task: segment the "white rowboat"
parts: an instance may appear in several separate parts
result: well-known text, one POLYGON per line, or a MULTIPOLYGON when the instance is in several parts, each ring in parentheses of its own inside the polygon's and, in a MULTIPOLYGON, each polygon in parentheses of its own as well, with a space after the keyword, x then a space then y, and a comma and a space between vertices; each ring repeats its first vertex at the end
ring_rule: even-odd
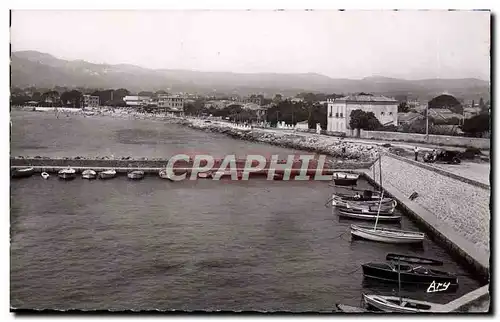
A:
POLYGON ((76 170, 71 168, 65 168, 67 169, 63 169, 58 172, 59 178, 66 180, 71 180, 75 178, 76 174, 76 170))
POLYGON ((46 172, 42 172, 41 175, 43 179, 47 179, 51 176, 46 172))
POLYGON ((354 236, 365 239, 375 241, 389 243, 401 244, 416 243, 422 243, 425 237, 424 233, 400 230, 396 229, 384 228, 377 228, 366 226, 351 225, 351 234, 354 236))
POLYGON ((99 173, 99 178, 102 179, 111 179, 115 177, 116 177, 116 170, 112 169, 108 169, 110 170, 106 170, 99 173))
POLYGON ((144 171, 136 170, 138 171, 132 171, 127 174, 127 177, 132 180, 139 180, 144 178, 144 171))
POLYGON ((397 313, 422 313, 426 312, 433 313, 444 313, 449 311, 445 305, 433 303, 432 302, 422 301, 406 298, 402 298, 394 296, 370 295, 363 294, 364 301, 367 305, 375 308, 384 312, 397 313))
POLYGON ((85 179, 90 179, 88 180, 95 179, 97 177, 97 173, 93 170, 89 169, 82 171, 82 178, 85 179))

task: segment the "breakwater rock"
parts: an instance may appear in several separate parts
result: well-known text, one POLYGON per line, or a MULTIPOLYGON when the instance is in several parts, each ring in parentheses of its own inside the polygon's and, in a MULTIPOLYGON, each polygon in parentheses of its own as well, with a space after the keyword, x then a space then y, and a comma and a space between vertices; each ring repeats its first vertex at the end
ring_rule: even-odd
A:
POLYGON ((208 132, 225 134, 234 138, 255 142, 265 143, 287 148, 323 154, 342 160, 355 160, 363 162, 371 162, 377 158, 382 147, 374 145, 370 145, 345 142, 339 139, 328 137, 311 136, 299 135, 287 132, 278 133, 274 132, 266 131, 260 128, 246 129, 239 128, 228 124, 214 123, 206 123, 200 120, 189 120, 187 125, 192 128, 208 132))

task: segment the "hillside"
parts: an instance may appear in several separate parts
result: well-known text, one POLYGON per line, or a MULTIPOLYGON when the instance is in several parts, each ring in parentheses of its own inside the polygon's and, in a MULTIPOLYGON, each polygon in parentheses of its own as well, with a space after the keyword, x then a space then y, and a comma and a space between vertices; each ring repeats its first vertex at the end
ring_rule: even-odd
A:
POLYGON ((489 98, 489 82, 477 79, 441 79, 407 80, 375 76, 359 80, 343 79, 335 79, 315 73, 300 74, 250 73, 205 72, 169 69, 154 70, 132 65, 122 64, 111 65, 105 64, 95 64, 80 60, 70 61, 59 59, 49 54, 32 51, 20 51, 11 53, 11 85, 17 87, 33 86, 51 88, 55 86, 101 88, 126 88, 132 91, 170 89, 174 91, 205 93, 211 93, 215 90, 226 93, 237 93, 241 95, 260 93, 271 96, 278 92, 289 96, 302 91, 333 93, 368 92, 393 96, 402 95, 428 100, 437 95, 447 92, 459 98, 469 100, 473 99, 477 101, 480 97, 489 98))

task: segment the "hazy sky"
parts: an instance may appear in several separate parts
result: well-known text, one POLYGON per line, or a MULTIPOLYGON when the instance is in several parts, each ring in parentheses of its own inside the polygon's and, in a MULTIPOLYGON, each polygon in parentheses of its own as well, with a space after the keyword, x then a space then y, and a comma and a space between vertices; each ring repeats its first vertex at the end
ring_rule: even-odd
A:
POLYGON ((452 11, 317 11, 12 11, 11 38, 12 50, 37 50, 68 60, 81 59, 96 63, 127 63, 152 68, 186 69, 208 71, 299 73, 314 72, 337 78, 361 78, 375 75, 413 79, 474 77, 490 80, 490 12, 452 11))

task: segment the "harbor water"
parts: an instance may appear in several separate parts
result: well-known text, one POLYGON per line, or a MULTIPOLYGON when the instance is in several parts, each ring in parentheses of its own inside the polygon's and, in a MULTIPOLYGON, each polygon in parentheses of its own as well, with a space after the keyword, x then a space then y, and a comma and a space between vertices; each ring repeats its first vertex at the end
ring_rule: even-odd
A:
MULTIPOLYGON (((403 288, 401 295, 444 304, 481 286, 439 246, 427 239, 421 247, 384 244, 351 239, 349 227, 354 221, 340 218, 325 205, 334 189, 326 182, 310 181, 271 181, 256 179, 247 181, 205 180, 170 182, 151 175, 140 181, 130 181, 124 176, 105 181, 89 181, 78 178, 72 181, 60 181, 54 175, 46 181, 37 175, 33 177, 11 181, 11 232, 10 295, 12 308, 43 309, 232 310, 285 311, 333 311, 335 303, 359 305, 362 293, 397 294, 397 284, 369 283, 363 280, 361 264, 369 262, 384 262, 387 253, 403 253, 440 259, 445 263, 441 269, 459 274, 460 287, 453 293, 426 293, 425 289, 403 288)), ((271 153, 289 154, 297 151, 233 140, 223 136, 163 125, 159 122, 75 117, 56 119, 53 114, 27 113, 27 117, 13 113, 12 146, 13 155, 51 155, 76 156, 96 153, 154 157, 162 153, 181 153, 186 150, 222 155, 235 152, 240 154, 271 153), (56 133, 63 122, 77 134, 56 133), (27 119, 22 129, 17 126, 27 119)), ((405 217, 400 225, 383 225, 417 231, 417 227, 405 217)), ((361 181, 360 188, 369 188, 369 183, 361 181)))

